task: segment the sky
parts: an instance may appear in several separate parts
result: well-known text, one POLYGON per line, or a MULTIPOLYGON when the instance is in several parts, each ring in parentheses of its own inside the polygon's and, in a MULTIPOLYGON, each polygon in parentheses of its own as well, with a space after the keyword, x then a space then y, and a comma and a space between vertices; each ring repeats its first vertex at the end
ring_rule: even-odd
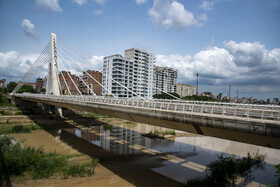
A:
MULTIPOLYGON (((207 92, 228 94, 229 83, 231 86, 231 96, 236 97, 238 89, 239 96, 254 97, 260 99, 280 97, 280 0, 23 0, 0 0, 0 79, 4 78, 8 81, 19 81, 50 40, 50 32, 57 33, 57 40, 97 58, 101 59, 105 56, 116 54, 124 55, 124 50, 132 48, 142 48, 154 54, 156 58, 156 65, 171 67, 178 71, 178 83, 196 85, 196 73, 199 73, 199 92, 207 92)), ((102 70, 102 64, 93 63, 98 69, 102 70)))

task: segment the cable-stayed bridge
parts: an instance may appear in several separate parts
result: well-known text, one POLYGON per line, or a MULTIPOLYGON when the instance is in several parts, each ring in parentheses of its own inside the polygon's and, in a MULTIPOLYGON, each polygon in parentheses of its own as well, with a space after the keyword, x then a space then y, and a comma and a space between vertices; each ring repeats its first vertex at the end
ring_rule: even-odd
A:
MULTIPOLYGON (((200 134, 249 143, 276 148, 280 148, 280 107, 269 105, 256 105, 229 103, 188 101, 181 100, 173 96, 175 100, 158 100, 145 98, 138 93, 130 89, 125 85, 101 71, 102 75, 129 92, 133 94, 134 98, 119 98, 106 87, 96 80, 92 75, 88 74, 95 81, 113 97, 97 96, 93 90, 82 78, 78 76, 80 80, 88 90, 91 90, 91 95, 83 95, 75 81, 71 78, 70 71, 87 73, 88 68, 98 70, 91 62, 92 57, 76 49, 56 40, 56 35, 52 33, 50 41, 35 61, 11 94, 11 96, 17 99, 56 106, 56 113, 62 117, 62 112, 61 107, 82 110, 129 120, 200 134), (16 93, 24 83, 31 79, 37 73, 46 67, 48 72, 47 79, 46 94, 20 94, 16 93), (63 82, 69 95, 63 95, 61 82, 58 77, 58 71, 65 71, 67 75, 61 74, 63 82), (67 78, 71 80, 78 94, 74 96, 66 81, 67 78)), ((124 70, 116 68, 115 70, 125 74, 124 70)), ((100 61, 101 65, 104 62, 100 61)))

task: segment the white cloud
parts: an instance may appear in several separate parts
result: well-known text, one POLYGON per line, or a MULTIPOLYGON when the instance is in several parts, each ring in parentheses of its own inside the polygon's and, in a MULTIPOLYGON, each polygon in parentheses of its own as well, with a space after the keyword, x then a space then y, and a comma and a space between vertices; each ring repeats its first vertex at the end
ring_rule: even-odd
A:
POLYGON ((199 7, 200 8, 206 11, 209 11, 213 9, 214 8, 214 4, 218 1, 210 0, 203 0, 199 7))
POLYGON ((106 4, 104 3, 108 0, 94 0, 95 2, 101 5, 106 4))
MULTIPOLYGON (((226 85, 230 83, 234 86, 256 88, 255 92, 264 92, 264 88, 267 90, 276 90, 273 88, 277 87, 280 94, 280 84, 279 80, 280 70, 280 48, 271 50, 267 50, 264 45, 257 42, 252 43, 248 42, 243 42, 237 43, 233 41, 224 41, 225 48, 211 47, 197 53, 193 56, 169 55, 170 56, 160 55, 157 56, 157 65, 172 67, 178 70, 178 82, 190 84, 195 84, 196 76, 197 71, 200 75, 200 85, 211 86, 219 86, 226 85)), ((247 89, 248 93, 251 90, 247 89)))
POLYGON ((137 4, 142 4, 147 3, 147 0, 135 0, 137 4))
POLYGON ((95 15, 99 15, 103 14, 103 11, 101 10, 95 10, 94 13, 95 15))
POLYGON ((39 6, 43 8, 44 8, 54 11, 59 12, 63 11, 62 10, 59 5, 59 0, 35 0, 35 3, 39 6))
POLYGON ((25 34, 34 38, 38 38, 39 36, 39 34, 38 33, 34 31, 35 27, 34 24, 31 23, 30 20, 26 19, 24 19, 21 24, 21 27, 25 34))
POLYGON ((86 0, 74 0, 72 1, 78 4, 78 5, 82 5, 86 3, 88 1, 86 0))
POLYGON ((163 26, 168 29, 185 29, 190 26, 198 24, 198 22, 192 13, 185 9, 183 4, 179 3, 181 2, 166 0, 154 0, 153 5, 153 6, 148 12, 148 13, 151 17, 153 22, 157 25, 163 26))
POLYGON ((33 62, 35 61, 38 56, 38 54, 36 54, 20 55, 18 52, 14 51, 11 51, 7 52, 0 52, 0 72, 1 78, 4 78, 8 80, 9 81, 17 81, 21 79, 30 67, 33 62))

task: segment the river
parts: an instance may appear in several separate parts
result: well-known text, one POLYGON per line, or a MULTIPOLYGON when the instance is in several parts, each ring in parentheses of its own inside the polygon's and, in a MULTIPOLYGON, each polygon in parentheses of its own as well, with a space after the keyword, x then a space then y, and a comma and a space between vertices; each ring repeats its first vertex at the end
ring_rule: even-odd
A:
POLYGON ((176 137, 165 139, 153 139, 142 136, 142 133, 148 133, 155 130, 164 131, 167 129, 139 123, 123 123, 125 122, 112 125, 91 125, 87 128, 79 129, 80 128, 67 129, 63 129, 79 138, 84 139, 89 142, 94 146, 97 146, 108 152, 117 155, 133 155, 146 154, 150 155, 149 159, 161 160, 163 164, 150 168, 150 170, 184 184, 188 179, 205 176, 206 165, 217 159, 217 156, 222 154, 226 156, 232 154, 237 156, 244 157, 249 153, 253 154, 257 153, 265 155, 264 168, 262 169, 252 169, 252 174, 250 179, 245 183, 240 182, 239 186, 264 186, 268 185, 277 186, 277 179, 274 175, 275 171, 274 165, 280 163, 280 150, 243 143, 222 139, 192 134, 180 131, 176 131, 176 137))

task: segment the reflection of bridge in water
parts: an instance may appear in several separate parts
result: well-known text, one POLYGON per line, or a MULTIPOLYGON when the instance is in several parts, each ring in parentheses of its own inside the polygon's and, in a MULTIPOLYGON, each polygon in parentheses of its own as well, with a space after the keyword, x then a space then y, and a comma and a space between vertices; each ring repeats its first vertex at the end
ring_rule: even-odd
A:
MULTIPOLYGON (((69 66, 69 70, 74 68, 67 61, 73 62, 75 66, 86 72, 82 67, 85 63, 96 70, 89 62, 77 56, 63 45, 59 44, 57 48, 56 35, 52 33, 50 42, 32 65, 23 78, 12 92, 11 96, 20 103, 26 106, 33 106, 29 101, 46 104, 43 106, 51 105, 56 106, 56 113, 62 115, 62 111, 60 107, 64 107, 72 109, 76 109, 95 113, 129 120, 168 128, 175 129, 211 136, 277 148, 280 148, 280 106, 256 105, 252 105, 225 103, 196 102, 177 100, 154 100, 143 98, 142 93, 135 92, 113 78, 101 72, 105 76, 121 88, 133 94, 134 98, 118 98, 109 90, 100 83, 93 77, 88 75, 114 97, 112 98, 97 96, 89 85, 85 83, 83 79, 79 77, 83 83, 94 95, 89 96, 83 95, 78 88, 68 73, 68 75, 80 94, 79 96, 75 95, 62 95, 61 86, 58 80, 58 67, 64 67, 64 71, 68 72, 62 60, 69 66), (35 75, 35 74, 48 63, 48 75, 46 93, 45 95, 39 94, 15 94, 24 83, 35 75), (83 64, 76 64, 76 61, 81 61, 83 64), (66 56, 68 60, 65 60, 66 56)), ((125 74, 122 69, 116 67, 115 70, 125 74)), ((63 77, 64 82, 70 94, 71 92, 66 84, 65 77, 63 77)), ((140 82, 146 86, 149 82, 140 82)))

